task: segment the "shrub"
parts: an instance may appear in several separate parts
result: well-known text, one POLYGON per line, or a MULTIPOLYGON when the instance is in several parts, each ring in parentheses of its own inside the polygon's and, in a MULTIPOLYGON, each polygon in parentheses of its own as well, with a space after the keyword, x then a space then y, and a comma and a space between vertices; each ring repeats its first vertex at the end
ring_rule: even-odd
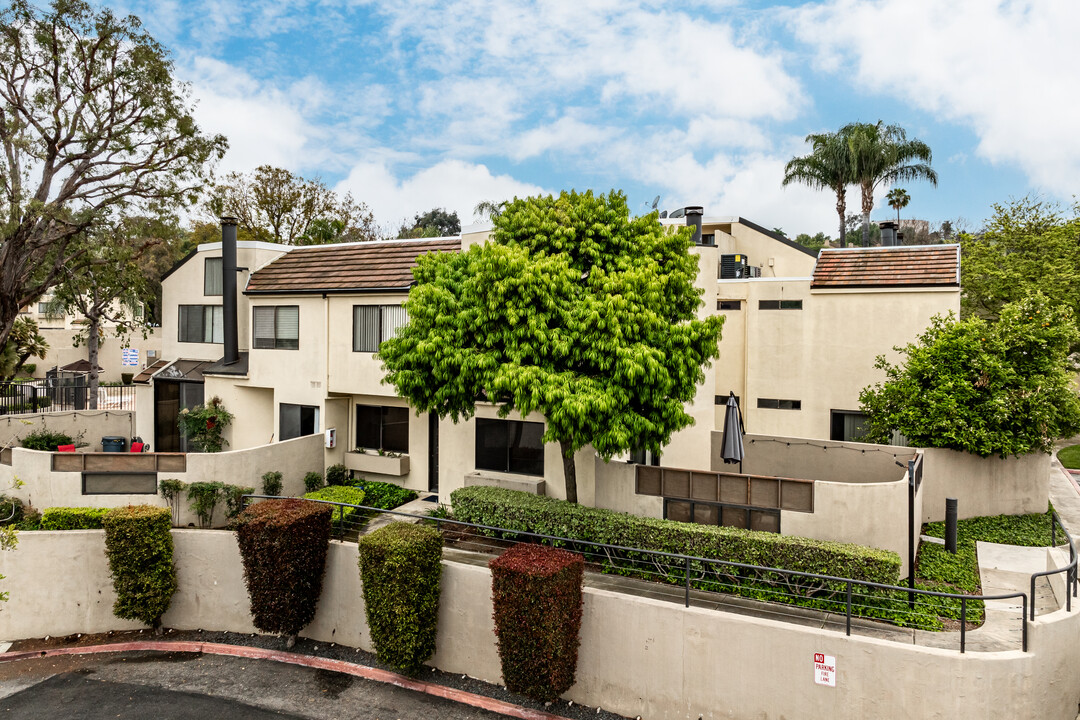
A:
POLYGON ((322 487, 324 482, 322 474, 316 471, 312 471, 305 474, 303 481, 306 493, 310 493, 316 491, 322 487))
POLYGON ((351 471, 343 464, 335 464, 326 469, 326 481, 328 485, 342 485, 347 484, 351 477, 351 471))
MULTIPOLYGON (((347 486, 328 486, 312 492, 306 493, 304 499, 319 500, 330 502, 343 503, 349 505, 365 505, 365 492, 359 488, 347 486)), ((364 512, 351 507, 331 506, 334 519, 339 523, 339 530, 343 530, 345 525, 364 512)))
POLYGON ((141 505, 113 509, 104 516, 106 553, 117 596, 113 611, 117 618, 137 620, 159 629, 161 617, 167 610, 177 586, 176 572, 173 563, 173 545, 171 533, 171 512, 166 508, 141 505))
POLYGON ((331 506, 294 499, 262 501, 249 507, 239 514, 231 526, 236 529, 254 625, 261 630, 288 636, 288 647, 295 643, 295 635, 313 619, 321 591, 330 532, 331 506))
POLYGON ((226 517, 229 521, 235 519, 242 510, 243 496, 254 494, 254 488, 225 484, 222 492, 226 505, 226 517))
POLYGON ((382 509, 393 509, 401 505, 416 499, 418 496, 416 492, 391 483, 361 480, 354 481, 354 486, 363 489, 365 496, 365 504, 370 507, 382 509))
POLYGON ((172 521, 174 526, 179 525, 179 521, 180 503, 188 484, 181 480, 174 478, 167 478, 159 481, 159 495, 169 503, 171 510, 172 521))
POLYGON ((27 506, 24 511, 24 515, 22 519, 18 524, 17 529, 21 531, 32 531, 41 529, 42 517, 42 512, 31 506, 27 506))
POLYGON ((225 409, 220 398, 214 395, 205 405, 198 405, 191 409, 183 408, 178 415, 178 425, 182 433, 196 451, 203 452, 220 452, 227 443, 222 434, 223 430, 233 421, 233 415, 225 409))
POLYGON ((56 451, 58 446, 74 444, 75 440, 70 436, 66 434, 58 432, 53 432, 43 428, 43 429, 32 432, 21 439, 22 447, 33 450, 48 451, 56 451))
POLYGON ((74 507, 51 507, 45 509, 42 514, 41 525, 41 530, 71 530, 102 529, 102 518, 109 512, 110 508, 74 507))
POLYGON ((200 528, 206 529, 212 527, 213 517, 216 507, 222 497, 224 489, 224 483, 217 481, 202 481, 190 483, 187 487, 187 498, 191 503, 190 508, 198 517, 200 528))
POLYGON ((360 572, 368 625, 379 660, 410 675, 415 675, 435 651, 440 588, 442 545, 441 535, 432 528, 404 522, 393 522, 358 540, 360 572))
POLYGON ((33 363, 25 363, 22 367, 21 372, 25 375, 29 377, 33 377, 37 370, 37 364, 33 363))
POLYGON ((282 491, 283 483, 283 474, 279 471, 268 471, 262 475, 262 490, 264 495, 271 496, 280 496, 282 491))
POLYGON ((451 494, 454 517, 461 521, 599 543, 681 554, 895 585, 899 580, 900 557, 894 552, 849 544, 739 529, 677 522, 582 506, 555 499, 493 487, 470 486, 456 490, 451 494))
POLYGON ((9 523, 17 525, 24 519, 25 509, 23 502, 17 498, 5 495, 0 495, 0 523, 9 523))
POLYGON ((518 544, 490 562, 495 628, 503 676, 507 689, 541 701, 553 701, 574 684, 583 602, 582 592, 584 565, 583 556, 567 551, 538 545, 518 544))

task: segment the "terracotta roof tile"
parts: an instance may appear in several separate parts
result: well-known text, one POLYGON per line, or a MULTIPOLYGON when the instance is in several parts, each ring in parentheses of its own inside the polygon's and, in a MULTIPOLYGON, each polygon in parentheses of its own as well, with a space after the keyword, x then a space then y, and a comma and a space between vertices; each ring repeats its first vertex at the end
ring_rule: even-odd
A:
POLYGON ((939 245, 935 246, 909 246, 837 249, 823 249, 819 255, 811 284, 812 288, 879 287, 959 287, 959 245, 939 245))
POLYGON ((413 282, 412 270, 418 256, 428 252, 459 252, 461 243, 459 238, 440 238, 428 240, 407 240, 391 242, 375 242, 312 246, 293 249, 252 274, 244 292, 250 294, 278 294, 365 291, 408 288, 413 282))

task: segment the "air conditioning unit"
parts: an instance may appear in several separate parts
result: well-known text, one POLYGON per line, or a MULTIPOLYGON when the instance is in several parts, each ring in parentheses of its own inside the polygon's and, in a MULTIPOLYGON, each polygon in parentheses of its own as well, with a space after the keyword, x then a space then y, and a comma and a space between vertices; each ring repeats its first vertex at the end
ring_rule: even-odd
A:
POLYGON ((748 277, 749 262, 747 256, 742 254, 722 254, 720 258, 720 279, 742 279, 748 277))
POLYGON ((762 268, 757 266, 747 266, 746 271, 745 277, 752 278, 760 278, 761 274, 762 268))

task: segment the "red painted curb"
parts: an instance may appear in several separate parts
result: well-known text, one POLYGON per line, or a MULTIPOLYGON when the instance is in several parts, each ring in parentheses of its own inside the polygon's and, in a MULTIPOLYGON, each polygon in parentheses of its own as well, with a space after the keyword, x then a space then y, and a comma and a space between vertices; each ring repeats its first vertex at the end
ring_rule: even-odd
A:
POLYGON ((566 720, 561 716, 534 710, 491 698, 407 677, 393 672, 349 662, 260 648, 224 644, 181 641, 138 641, 103 645, 61 648, 37 651, 11 652, 0 654, 0 662, 5 662, 56 656, 141 651, 188 652, 266 660, 343 673, 438 697, 523 720, 566 720))

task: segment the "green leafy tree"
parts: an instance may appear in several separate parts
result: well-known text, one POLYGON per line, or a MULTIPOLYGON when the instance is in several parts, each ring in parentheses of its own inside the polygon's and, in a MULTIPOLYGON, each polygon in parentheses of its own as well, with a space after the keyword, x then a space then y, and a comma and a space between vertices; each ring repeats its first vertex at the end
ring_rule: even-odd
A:
POLYGON ((797 243, 812 250, 819 250, 829 244, 830 238, 823 232, 819 232, 812 236, 806 233, 799 234, 795 239, 797 243))
POLYGON ((812 148, 811 154, 794 158, 786 164, 783 182, 784 186, 794 183, 804 184, 815 189, 832 191, 836 198, 836 208, 839 219, 839 238, 841 247, 846 247, 846 235, 847 229, 845 222, 847 186, 854 182, 849 145, 842 131, 837 133, 810 134, 805 138, 812 148))
POLYGON ((0 10, 0 297, 0 343, 5 342, 20 309, 46 294, 62 273, 92 263, 91 244, 78 242, 100 224, 124 214, 143 214, 190 203, 209 179, 210 163, 223 155, 227 145, 224 137, 203 135, 193 120, 188 87, 173 79, 173 66, 165 49, 143 30, 137 17, 118 18, 108 9, 95 9, 82 0, 56 0, 45 10, 26 0, 13 0, 0 10))
POLYGON ((867 439, 885 443, 897 429, 915 446, 952 448, 982 456, 1005 456, 1051 451, 1055 439, 1080 433, 1080 399, 1073 381, 1075 370, 1069 360, 1070 348, 1080 341, 1080 335, 1071 308, 1053 305, 1044 295, 1036 294, 1004 306, 996 323, 973 317, 958 321, 937 316, 916 342, 897 349, 904 358, 895 366, 880 355, 875 366, 886 372, 886 381, 864 389, 859 397, 867 417, 867 439))
POLYGON ((717 356, 723 317, 696 318, 702 291, 694 286, 698 265, 689 228, 666 229, 655 213, 632 219, 622 192, 595 195, 590 191, 513 200, 496 218, 491 241, 460 252, 422 255, 414 272, 417 283, 406 302, 410 322, 394 337, 379 346, 387 381, 420 412, 432 412, 455 421, 474 415, 476 402, 485 398, 499 407, 500 414, 541 412, 546 419, 545 442, 559 442, 568 500, 577 502, 575 451, 590 444, 604 459, 637 446, 659 451, 674 432, 693 423, 684 408, 705 376, 703 366, 717 356))
POLYGON ((35 357, 45 359, 49 346, 45 339, 40 333, 36 321, 30 318, 18 318, 14 323, 2 351, 0 351, 0 381, 9 381, 15 378, 30 358, 35 357))
POLYGON ((886 203, 897 212, 897 226, 899 230, 900 216, 900 210, 908 206, 910 202, 910 196, 905 189, 899 188, 893 188, 886 194, 886 203))
POLYGON ((853 123, 844 127, 840 132, 847 142, 853 182, 860 186, 863 233, 863 245, 869 248, 870 242, 869 228, 874 192, 878 186, 903 181, 926 180, 936 187, 938 174, 931 168, 932 152, 927 144, 917 139, 908 139, 905 129, 898 125, 885 125, 881 120, 874 124, 866 123, 853 123))
POLYGON ((456 211, 449 213, 442 208, 434 208, 426 213, 415 215, 412 223, 403 223, 397 237, 403 239, 434 237, 447 237, 457 235, 461 232, 461 224, 456 211))
POLYGON ((1008 203, 994 205, 994 214, 980 234, 960 233, 961 255, 962 315, 993 319, 999 316, 1003 306, 1036 291, 1041 292, 1054 303, 1072 307, 1075 316, 1080 318, 1080 248, 1080 204, 1072 206, 1071 215, 1063 215, 1059 207, 1033 196, 1029 196, 1008 203))
POLYGON ((306 179, 285 169, 262 165, 252 173, 229 173, 215 188, 210 198, 203 205, 203 215, 213 224, 223 215, 234 216, 238 222, 238 239, 263 241, 288 245, 306 245, 373 240, 380 237, 372 214, 366 204, 355 201, 349 193, 341 197, 318 179, 306 179))

